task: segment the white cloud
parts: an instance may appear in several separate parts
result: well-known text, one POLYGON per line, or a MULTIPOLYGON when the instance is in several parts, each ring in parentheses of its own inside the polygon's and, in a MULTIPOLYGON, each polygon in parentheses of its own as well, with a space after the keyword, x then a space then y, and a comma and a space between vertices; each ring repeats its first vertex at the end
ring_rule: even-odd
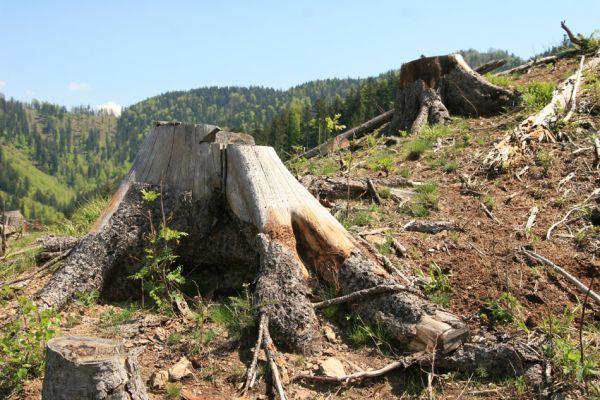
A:
POLYGON ((0 80, 0 89, 4 87, 5 86, 7 82, 4 80, 0 80))
POLYGON ((100 111, 103 110, 107 112, 111 113, 118 117, 121 115, 122 110, 122 106, 113 101, 108 101, 107 103, 101 104, 96 107, 96 110, 100 111))
POLYGON ((74 81, 70 82, 68 86, 69 90, 78 92, 82 92, 91 90, 91 88, 89 84, 74 81))

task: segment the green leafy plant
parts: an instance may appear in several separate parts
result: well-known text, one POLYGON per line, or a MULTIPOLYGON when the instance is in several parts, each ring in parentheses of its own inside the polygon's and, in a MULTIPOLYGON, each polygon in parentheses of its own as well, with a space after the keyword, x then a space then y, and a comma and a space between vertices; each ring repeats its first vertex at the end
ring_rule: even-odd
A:
POLYGON ((384 255, 388 255, 391 254, 392 250, 392 238, 387 238, 385 242, 380 244, 376 244, 375 246, 380 254, 384 255))
POLYGON ((423 283, 421 285, 423 292, 429 296, 432 301, 438 304, 445 305, 448 303, 453 292, 453 290, 450 284, 449 277, 436 262, 432 262, 426 275, 420 268, 417 272, 423 279, 423 283))
POLYGON ((553 157, 550 153, 542 150, 537 152, 536 157, 538 162, 543 169, 544 175, 548 175, 548 172, 552 164, 554 158, 553 157))
POLYGON ((34 302, 25 298, 19 298, 17 304, 17 318, 0 329, 0 390, 20 392, 26 379, 40 376, 43 371, 44 361, 44 349, 47 341, 51 339, 58 331, 60 321, 56 313, 51 310, 39 310, 34 302))
POLYGON ((503 292, 499 298, 487 301, 484 308, 485 314, 492 325, 510 323, 515 321, 520 315, 521 306, 515 296, 508 292, 503 292))
POLYGON ((91 290, 93 291, 85 292, 78 292, 75 297, 76 299, 76 303, 84 306, 88 307, 97 303, 100 296, 100 294, 98 290, 91 290))
POLYGON ((257 308, 252 303, 252 297, 246 284, 241 295, 236 297, 229 297, 227 303, 213 305, 210 310, 210 319, 215 323, 223 325, 227 328, 230 337, 235 340, 239 339, 250 330, 254 328, 256 324, 257 308))
POLYGON ((514 79, 512 76, 506 75, 494 75, 490 73, 486 73, 484 76, 486 80, 494 85, 502 87, 508 87, 512 85, 514 85, 514 79))
POLYGON ((352 212, 346 217, 342 217, 341 222, 343 226, 347 229, 353 226, 366 226, 370 224, 373 220, 373 216, 371 211, 367 210, 358 210, 352 212))
POLYGON ((415 138, 408 143, 405 148, 406 154, 406 159, 411 160, 416 160, 420 158, 423 153, 431 147, 429 141, 423 138, 415 138))
POLYGON ((388 330, 381 324, 377 323, 373 325, 369 324, 365 321, 357 314, 350 314, 346 316, 346 318, 349 324, 348 336, 355 345, 362 346, 372 342, 379 350, 383 346, 391 348, 390 344, 392 337, 388 330))
MULTIPOLYGON (((163 214, 163 222, 157 231, 151 223, 150 232, 146 237, 147 246, 144 250, 145 254, 141 268, 129 278, 141 281, 144 289, 161 312, 172 312, 174 302, 183 298, 180 288, 185 282, 182 272, 182 265, 175 265, 178 258, 174 251, 180 240, 188 234, 167 227, 163 214)), ((159 193, 152 191, 141 190, 143 200, 150 203, 161 197, 159 193)))
POLYGON ((165 390, 167 398, 172 399, 179 399, 181 395, 182 388, 178 385, 170 383, 169 383, 165 386, 165 390))
POLYGON ((525 107, 528 112, 535 112, 540 110, 552 100, 552 96, 555 86, 554 82, 539 82, 535 81, 528 84, 522 97, 525 107))
POLYGON ((496 201, 494 197, 489 195, 484 197, 483 202, 487 209, 491 211, 495 209, 496 205, 496 201))
POLYGON ((378 195, 383 199, 387 199, 391 198, 392 193, 390 188, 386 186, 381 186, 383 187, 379 187, 377 190, 378 195))
MULTIPOLYGON (((574 320, 581 312, 581 304, 570 310, 565 308, 563 315, 559 317, 549 316, 542 321, 541 330, 551 339, 543 347, 544 353, 551 361, 557 371, 568 381, 592 384, 597 378, 597 372, 600 365, 600 352, 594 344, 593 338, 598 336, 597 327, 585 326, 581 327, 582 342, 579 341, 579 330, 571 328, 574 320), (585 356, 582 363, 581 356, 582 352, 585 356), (589 336, 592 340, 585 339, 589 336), (583 349, 579 346, 583 344, 583 349)), ((596 395, 600 394, 599 387, 591 386, 596 395)))
POLYGON ((128 321, 132 319, 135 314, 138 310, 137 304, 133 303, 123 308, 116 307, 112 307, 102 312, 99 317, 100 321, 100 327, 106 328, 121 325, 128 321))

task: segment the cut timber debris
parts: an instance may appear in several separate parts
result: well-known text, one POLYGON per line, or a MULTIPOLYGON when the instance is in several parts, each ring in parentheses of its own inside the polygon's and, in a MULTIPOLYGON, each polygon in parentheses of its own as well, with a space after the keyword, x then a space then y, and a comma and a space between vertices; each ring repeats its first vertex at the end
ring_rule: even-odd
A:
MULTIPOLYGON (((113 297, 137 292, 126 288, 136 283, 127 278, 139 268, 134 260, 143 256, 144 237, 152 226, 160 226, 163 207, 170 228, 189 233, 176 250, 183 265, 201 270, 206 266, 222 268, 223 273, 235 269, 256 274, 253 302, 268 319, 269 330, 291 348, 306 354, 319 354, 322 349, 322 330, 309 297, 315 281, 320 280, 346 294, 381 285, 400 283, 378 261, 377 257, 364 248, 287 170, 272 148, 247 144, 210 143, 208 136, 216 127, 208 125, 169 124, 155 127, 145 140, 129 173, 89 234, 79 242, 64 261, 64 265, 37 295, 36 300, 41 307, 61 308, 68 304, 78 292, 101 291, 102 296, 113 297), (148 202, 142 199, 141 189, 161 192, 160 201, 148 202)), ((366 321, 383 326, 401 342, 413 349, 438 348, 448 351, 459 347, 468 335, 468 328, 459 318, 443 311, 440 307, 409 291, 393 291, 369 298, 359 304, 355 311, 366 321)))
MULTIPOLYGON (((303 184, 315 197, 333 199, 353 199, 372 196, 373 193, 369 187, 368 179, 352 179, 332 177, 324 178, 315 178, 310 176, 304 176, 301 180, 303 184)), ((396 187, 415 187, 423 184, 420 182, 413 181, 400 177, 376 179, 371 180, 373 185, 393 188, 396 187)))
POLYGON ((460 54, 421 58, 402 65, 400 75, 400 82, 395 103, 395 111, 389 130, 393 134, 401 130, 417 133, 427 124, 444 124, 449 122, 451 114, 466 116, 487 116, 497 114, 516 104, 519 96, 514 92, 491 84, 467 65, 460 54))
POLYGON ((54 338, 48 342, 46 350, 46 361, 42 395, 42 400, 103 399, 144 400, 149 398, 140 375, 136 354, 128 354, 121 343, 106 339, 71 336, 54 338))
POLYGON ((600 64, 600 50, 590 59, 574 74, 561 83, 554 91, 551 101, 539 112, 530 116, 519 124, 515 129, 504 137, 485 158, 484 164, 490 171, 499 172, 507 168, 515 154, 528 152, 530 142, 536 142, 546 141, 555 142, 556 138, 553 132, 553 126, 561 117, 561 113, 565 110, 570 110, 578 85, 579 77, 586 71, 594 68, 600 64))
POLYGON ((413 220, 403 226, 405 230, 425 233, 436 234, 445 230, 452 231, 462 231, 463 229, 459 226, 453 222, 449 221, 419 221, 413 220))
POLYGON ((474 71, 482 75, 495 70, 505 65, 507 61, 505 60, 507 59, 495 59, 497 60, 492 60, 474 69, 474 71))
POLYGON ((351 140, 359 138, 381 127, 385 124, 391 121, 394 111, 395 110, 390 110, 373 118, 358 126, 348 130, 321 144, 297 156, 299 158, 303 158, 308 159, 319 155, 323 156, 338 150, 349 148, 351 140))

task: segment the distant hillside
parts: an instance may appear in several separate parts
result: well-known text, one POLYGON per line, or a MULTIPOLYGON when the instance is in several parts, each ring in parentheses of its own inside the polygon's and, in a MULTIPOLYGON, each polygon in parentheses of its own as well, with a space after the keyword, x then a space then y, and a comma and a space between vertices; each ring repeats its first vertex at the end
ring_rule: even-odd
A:
MULTIPOLYGON (((311 81, 286 90, 258 87, 210 87, 164 93, 147 99, 126 108, 119 119, 110 114, 96 112, 89 107, 77 107, 68 112, 65 107, 37 101, 27 103, 5 99, 0 93, 0 148, 4 154, 0 162, 0 195, 10 208, 20 208, 29 219, 54 220, 70 213, 83 198, 99 191, 109 192, 111 188, 124 174, 153 122, 157 120, 173 120, 216 124, 225 129, 244 131, 253 134, 258 143, 272 145, 284 159, 302 147, 310 148, 334 135, 337 128, 355 126, 393 107, 398 78, 398 69, 371 78, 359 79, 332 79, 311 81), (331 121, 339 114, 334 127, 331 121)), ((496 50, 481 52, 472 49, 459 52, 473 68, 494 58, 509 58, 508 68, 523 61, 506 51, 496 50)))
POLYGON ((69 112, 65 107, 35 101, 30 104, 0 97, 0 180, 0 189, 7 208, 20 208, 29 219, 54 220, 72 211, 80 199, 123 174, 127 166, 122 163, 116 164, 112 155, 115 149, 114 136, 117 120, 113 115, 93 112, 90 108, 82 107, 76 108, 69 112))
POLYGON ((307 101, 313 103, 317 101, 332 102, 338 97, 343 98, 354 88, 358 87, 362 80, 356 79, 329 79, 313 81, 284 90, 260 87, 208 87, 184 91, 168 92, 145 100, 125 109, 118 121, 116 139, 121 151, 119 158, 121 161, 132 160, 143 138, 151 126, 152 121, 161 120, 175 120, 187 122, 203 122, 217 125, 224 129, 235 130, 259 134, 258 140, 265 143, 260 133, 276 114, 290 104, 292 100, 307 101))

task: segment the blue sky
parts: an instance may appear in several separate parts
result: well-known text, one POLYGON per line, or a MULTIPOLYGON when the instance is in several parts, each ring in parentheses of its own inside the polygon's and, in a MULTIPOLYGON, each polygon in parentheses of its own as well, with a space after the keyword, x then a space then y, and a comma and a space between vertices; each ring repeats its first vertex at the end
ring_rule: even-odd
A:
POLYGON ((561 19, 565 19, 574 31, 589 34, 600 27, 600 0, 580 0, 576 2, 511 0, 485 2, 455 0, 418 2, 412 1, 305 1, 297 2, 271 1, 66 1, 0 0, 0 91, 8 97, 29 101, 34 98, 70 106, 83 104, 95 106, 111 101, 125 106, 166 91, 182 90, 211 85, 256 85, 285 88, 313 79, 339 77, 368 77, 392 69, 423 54, 430 56, 468 48, 483 50, 490 48, 506 49, 524 58, 546 49, 562 40, 561 19))

